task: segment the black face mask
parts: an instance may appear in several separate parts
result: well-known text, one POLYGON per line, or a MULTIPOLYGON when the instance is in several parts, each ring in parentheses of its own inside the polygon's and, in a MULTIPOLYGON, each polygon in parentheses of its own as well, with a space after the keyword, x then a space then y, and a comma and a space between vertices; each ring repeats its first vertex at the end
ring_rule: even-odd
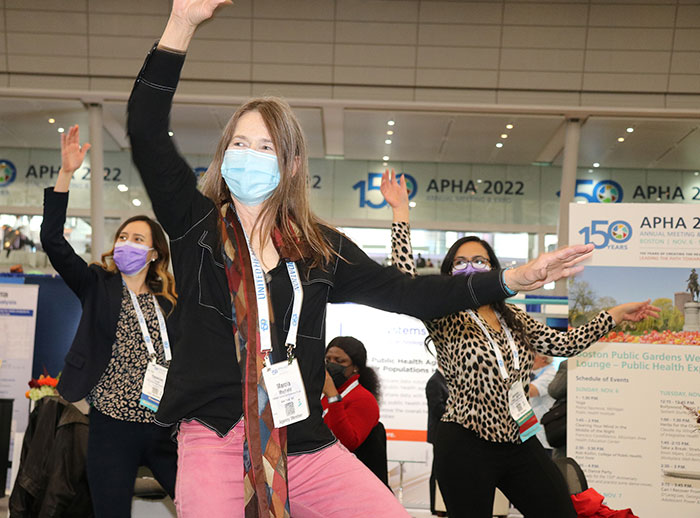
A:
POLYGON ((345 376, 344 372, 346 367, 337 363, 332 362, 328 362, 326 365, 326 369, 330 375, 337 389, 340 387, 347 381, 348 377, 345 376))

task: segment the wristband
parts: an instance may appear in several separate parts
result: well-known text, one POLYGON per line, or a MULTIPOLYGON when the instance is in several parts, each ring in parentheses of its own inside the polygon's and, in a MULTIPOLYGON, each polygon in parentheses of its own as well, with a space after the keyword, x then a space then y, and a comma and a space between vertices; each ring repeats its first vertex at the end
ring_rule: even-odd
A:
POLYGON ((517 294, 517 292, 508 287, 505 281, 505 279, 504 275, 507 270, 512 269, 512 267, 508 267, 502 270, 501 271, 501 282, 506 292, 509 296, 512 296, 517 294))
POLYGON ((329 404, 334 403, 341 401, 342 401, 342 396, 339 394, 336 395, 327 397, 327 400, 329 404))

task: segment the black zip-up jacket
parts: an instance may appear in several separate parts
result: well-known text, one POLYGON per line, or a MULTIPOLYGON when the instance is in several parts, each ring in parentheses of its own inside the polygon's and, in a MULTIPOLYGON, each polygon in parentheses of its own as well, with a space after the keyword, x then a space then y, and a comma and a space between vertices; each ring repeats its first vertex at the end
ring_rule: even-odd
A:
MULTIPOLYGON (((99 381, 111 358, 121 306, 122 294, 122 278, 120 274, 109 272, 97 265, 87 265, 66 240, 63 233, 66 219, 66 212, 69 197, 68 193, 55 192, 52 186, 44 190, 44 211, 40 234, 41 243, 53 266, 67 285, 80 299, 83 312, 70 349, 65 358, 65 363, 57 388, 62 397, 71 402, 77 401, 85 397, 99 381)), ((157 299, 166 316, 171 311, 172 305, 166 298, 158 295, 157 299)), ((169 335, 171 328, 168 324, 169 335)))
MULTIPOLYGON (((172 423, 182 420, 196 419, 223 435, 233 427, 242 415, 241 373, 237 361, 232 329, 230 296, 222 257, 219 230, 219 212, 212 201, 198 192, 194 174, 168 135, 170 109, 185 55, 154 48, 148 56, 137 79, 128 104, 128 127, 133 157, 152 202, 154 211, 170 238, 173 265, 179 296, 172 321, 177 341, 157 419, 161 423, 172 423)), ((355 302, 394 312, 408 314, 424 320, 493 302, 508 296, 499 271, 469 277, 425 276, 412 279, 392 267, 383 267, 374 262, 346 237, 332 229, 324 229, 331 246, 346 260, 334 260, 324 268, 312 268, 303 260, 297 263, 304 291, 296 352, 304 382, 311 414, 305 421, 288 426, 288 453, 293 454, 315 451, 336 441, 322 419, 320 397, 324 381, 325 315, 326 303, 355 302)), ((289 325, 293 293, 284 260, 267 273, 268 290, 276 324, 273 330, 273 362, 285 357, 283 346, 289 325)))

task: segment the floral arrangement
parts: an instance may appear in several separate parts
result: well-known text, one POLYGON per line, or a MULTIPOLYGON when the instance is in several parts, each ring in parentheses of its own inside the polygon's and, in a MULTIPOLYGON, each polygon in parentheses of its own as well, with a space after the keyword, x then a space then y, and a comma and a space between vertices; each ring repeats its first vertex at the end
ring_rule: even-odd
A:
POLYGON ((41 375, 40 375, 38 379, 31 379, 28 383, 30 389, 26 391, 25 396, 29 399, 36 401, 46 396, 57 396, 58 392, 56 388, 61 374, 55 378, 46 373, 41 375))
POLYGON ((696 331, 675 331, 666 330, 661 332, 654 330, 650 331, 646 330, 643 334, 639 335, 628 334, 621 331, 613 331, 598 341, 604 342, 631 343, 659 344, 680 345, 700 345, 700 332, 696 331))

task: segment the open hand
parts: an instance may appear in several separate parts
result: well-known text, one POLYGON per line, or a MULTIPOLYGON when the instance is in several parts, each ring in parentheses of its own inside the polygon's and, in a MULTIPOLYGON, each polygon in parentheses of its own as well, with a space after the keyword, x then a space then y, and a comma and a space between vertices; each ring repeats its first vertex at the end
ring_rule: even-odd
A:
POLYGON ((648 317, 659 318, 661 309, 650 304, 651 300, 649 300, 641 302, 636 302, 621 304, 610 309, 608 311, 614 319, 616 324, 618 324, 624 321, 638 322, 648 317))
POLYGON ((72 175, 80 167, 84 160, 85 156, 91 145, 86 142, 81 147, 80 142, 79 126, 74 124, 68 131, 61 134, 61 155, 62 159, 61 172, 72 175))
POLYGON ((392 208, 394 217, 394 221, 409 221, 409 201, 405 175, 398 176, 393 169, 386 169, 382 176, 380 190, 386 201, 392 208))
POLYGON ((212 17, 216 9, 221 6, 234 4, 231 0, 174 0, 171 13, 171 18, 177 19, 181 23, 192 27, 196 27, 204 21, 212 17))
POLYGON ((507 270, 504 274, 504 279, 507 286, 514 291, 529 291, 537 289, 544 285, 576 274, 583 270, 583 265, 578 264, 589 258, 594 248, 593 244, 573 245, 561 248, 555 251, 543 254, 522 266, 507 270))

